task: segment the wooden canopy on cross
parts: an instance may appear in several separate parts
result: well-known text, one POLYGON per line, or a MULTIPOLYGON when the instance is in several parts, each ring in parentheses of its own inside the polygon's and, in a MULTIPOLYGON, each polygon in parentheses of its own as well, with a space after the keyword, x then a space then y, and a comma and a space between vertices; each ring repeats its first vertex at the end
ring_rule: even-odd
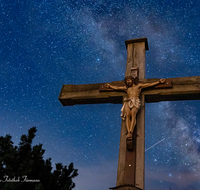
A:
MULTIPOLYGON (((133 134, 134 138, 134 146, 132 151, 128 151, 126 147, 126 131, 125 122, 122 120, 120 143, 119 158, 118 165, 117 182, 116 187, 110 189, 127 190, 144 190, 144 151, 145 153, 144 144, 144 130, 145 130, 144 126, 145 116, 144 118, 145 110, 145 103, 164 101, 183 100, 200 100, 200 76, 195 77, 172 78, 166 80, 165 84, 161 84, 150 88, 143 91, 140 96, 141 103, 141 107, 137 115, 137 122, 136 127, 133 134)), ((59 99, 63 106, 68 106, 80 104, 118 103, 123 103, 123 99, 128 95, 124 92, 121 92, 112 90, 108 90, 104 88, 104 83, 99 83, 95 84, 75 85, 63 85, 59 97, 59 99)), ((125 42, 127 50, 127 63, 125 76, 130 75, 131 68, 135 66, 139 67, 139 80, 142 82, 154 82, 159 79, 145 79, 145 51, 148 50, 148 44, 146 38, 141 38, 139 39, 129 40, 125 42)), ((124 86, 124 81, 115 81, 110 83, 111 85, 120 86, 124 86)))

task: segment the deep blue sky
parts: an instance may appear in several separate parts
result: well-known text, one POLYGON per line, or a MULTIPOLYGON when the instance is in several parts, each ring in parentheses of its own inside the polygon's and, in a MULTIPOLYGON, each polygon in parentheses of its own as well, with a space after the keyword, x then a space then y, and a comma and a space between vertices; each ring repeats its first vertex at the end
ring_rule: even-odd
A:
MULTIPOLYGON (((82 84, 108 82, 119 80, 123 80, 125 74, 126 56, 125 40, 148 37, 149 49, 146 53, 146 78, 165 78, 195 76, 200 76, 200 10, 199 1, 180 0, 172 1, 168 0, 156 1, 128 0, 130 1, 104 0, 95 1, 41 0, 24 1, 18 0, 0 0, 0 107, 0 135, 10 134, 15 144, 19 143, 21 134, 27 134, 28 129, 33 126, 38 127, 34 143, 42 143, 45 150, 45 158, 52 158, 53 163, 61 162, 66 165, 73 161, 75 168, 79 169, 79 175, 75 180, 77 190, 100 190, 115 186, 116 181, 121 121, 120 114, 121 105, 106 104, 98 105, 79 105, 64 108, 58 100, 59 93, 63 84, 82 84)), ((146 190, 166 190, 170 187, 177 190, 200 189, 200 101, 165 102, 146 104, 146 149, 163 139, 163 141, 146 151, 145 158, 146 190)))

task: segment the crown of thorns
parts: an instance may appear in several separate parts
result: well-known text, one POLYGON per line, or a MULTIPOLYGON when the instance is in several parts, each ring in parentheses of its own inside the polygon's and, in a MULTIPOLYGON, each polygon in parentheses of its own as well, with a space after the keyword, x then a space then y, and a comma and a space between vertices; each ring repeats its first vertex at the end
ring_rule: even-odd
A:
POLYGON ((134 81, 134 78, 131 76, 126 76, 124 79, 125 83, 128 79, 132 79, 130 80, 134 81))

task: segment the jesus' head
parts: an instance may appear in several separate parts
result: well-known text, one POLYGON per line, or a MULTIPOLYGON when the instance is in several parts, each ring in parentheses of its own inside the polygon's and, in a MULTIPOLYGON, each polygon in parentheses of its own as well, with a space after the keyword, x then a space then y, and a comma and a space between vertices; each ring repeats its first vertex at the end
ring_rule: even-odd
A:
POLYGON ((138 78, 136 78, 138 77, 134 78, 131 76, 127 76, 127 78, 126 76, 124 80, 127 87, 131 87, 133 84, 133 82, 136 86, 138 83, 138 78))

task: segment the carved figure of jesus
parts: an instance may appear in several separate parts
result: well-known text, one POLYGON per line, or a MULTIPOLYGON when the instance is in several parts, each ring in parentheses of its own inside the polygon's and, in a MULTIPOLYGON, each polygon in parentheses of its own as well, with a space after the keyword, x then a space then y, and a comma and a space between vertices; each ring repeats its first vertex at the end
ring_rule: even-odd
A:
POLYGON ((106 89, 107 88, 111 88, 115 90, 125 91, 129 97, 124 99, 124 103, 122 108, 121 111, 121 116, 124 121, 125 119, 127 131, 127 138, 132 136, 136 123, 136 117, 137 113, 140 108, 140 101, 139 97, 142 89, 149 87, 154 86, 161 83, 165 83, 165 79, 160 79, 159 81, 151 83, 140 83, 138 82, 138 78, 133 78, 132 76, 128 76, 124 79, 126 86, 114 86, 109 84, 105 84, 106 89))

